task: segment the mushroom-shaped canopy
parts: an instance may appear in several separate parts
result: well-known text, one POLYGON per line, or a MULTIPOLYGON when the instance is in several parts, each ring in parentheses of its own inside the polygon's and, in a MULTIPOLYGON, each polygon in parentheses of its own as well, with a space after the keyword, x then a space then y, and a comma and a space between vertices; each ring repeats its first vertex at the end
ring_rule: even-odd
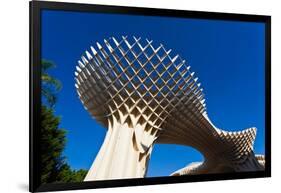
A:
POLYGON ((205 113, 205 106, 202 89, 194 76, 194 72, 190 72, 190 67, 186 63, 179 55, 174 55, 171 50, 166 50, 163 45, 153 46, 153 41, 134 37, 129 38, 124 36, 119 40, 113 37, 105 39, 103 43, 97 43, 95 47, 91 47, 91 51, 86 51, 81 61, 78 61, 77 71, 75 73, 76 86, 78 94, 84 106, 94 118, 101 122, 104 126, 108 126, 109 122, 114 118, 121 122, 126 122, 133 126, 139 123, 146 123, 146 129, 163 130, 162 126, 169 116, 180 107, 187 103, 191 104, 193 112, 205 113))

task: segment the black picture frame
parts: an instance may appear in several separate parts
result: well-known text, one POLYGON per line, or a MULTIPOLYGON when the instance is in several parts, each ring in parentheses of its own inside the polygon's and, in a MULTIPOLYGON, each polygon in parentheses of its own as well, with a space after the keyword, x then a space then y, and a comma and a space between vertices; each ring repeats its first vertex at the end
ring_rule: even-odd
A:
POLYGON ((103 188, 146 185, 176 183, 221 180, 252 178, 271 177, 271 16, 226 13, 222 13, 195 11, 174 10, 166 9, 144 8, 117 6, 110 6, 86 4, 38 1, 29 1, 30 19, 30 82, 30 116, 30 144, 30 175, 29 180, 30 186, 30 192, 53 191, 98 188, 103 188), (40 51, 41 45, 41 9, 59 10, 83 12, 89 12, 112 13, 138 15, 160 16, 186 18, 197 18, 218 20, 260 22, 265 23, 265 99, 265 171, 234 173, 208 174, 201 175, 158 177, 130 179, 98 181, 75 183, 59 183, 40 185, 39 169, 39 160, 40 154, 39 150, 40 140, 40 115, 41 111, 40 107, 41 101, 41 55, 40 51))

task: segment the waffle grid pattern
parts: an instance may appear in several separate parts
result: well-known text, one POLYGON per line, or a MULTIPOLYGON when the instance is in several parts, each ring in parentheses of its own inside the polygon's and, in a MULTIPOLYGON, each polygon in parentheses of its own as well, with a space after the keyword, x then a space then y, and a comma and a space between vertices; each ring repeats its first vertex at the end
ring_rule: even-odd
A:
POLYGON ((185 61, 181 59, 178 55, 171 57, 171 50, 166 50, 162 44, 155 49, 152 44, 152 41, 146 40, 144 45, 140 44, 141 38, 133 38, 133 43, 129 43, 128 37, 122 37, 122 41, 118 41, 113 37, 103 41, 105 45, 103 48, 100 43, 97 43, 98 51, 91 46, 92 54, 86 51, 86 57, 82 55, 82 61, 78 62, 77 70, 75 74, 76 86, 78 94, 84 106, 95 118, 99 120, 106 126, 106 121, 108 117, 114 116, 118 119, 123 118, 122 122, 126 121, 135 126, 134 119, 130 119, 130 115, 139 117, 138 122, 147 122, 148 127, 161 130, 161 125, 170 114, 180 105, 185 105, 187 101, 195 108, 202 113, 206 110, 203 90, 197 82, 198 78, 194 78, 194 73, 190 73, 190 66, 186 66, 185 61))
POLYGON ((153 143, 167 143, 191 146, 199 150, 204 155, 205 161, 188 166, 171 175, 183 175, 197 173, 223 172, 229 169, 236 171, 249 171, 253 169, 261 169, 262 158, 258 162, 253 153, 253 145, 256 134, 256 127, 237 132, 229 132, 216 128, 209 120, 202 86, 195 74, 180 56, 172 54, 172 50, 168 50, 160 43, 156 48, 152 40, 123 36, 118 40, 113 37, 106 39, 101 43, 97 42, 95 47, 91 47, 91 51, 86 51, 79 61, 75 72, 76 90, 81 101, 86 110, 98 121, 109 130, 108 134, 96 160, 87 176, 87 180, 96 179, 110 179, 121 177, 144 177, 152 149, 153 143), (113 153, 122 154, 126 152, 131 161, 128 166, 121 165, 125 161, 113 153), (113 167, 115 161, 119 167, 113 167))

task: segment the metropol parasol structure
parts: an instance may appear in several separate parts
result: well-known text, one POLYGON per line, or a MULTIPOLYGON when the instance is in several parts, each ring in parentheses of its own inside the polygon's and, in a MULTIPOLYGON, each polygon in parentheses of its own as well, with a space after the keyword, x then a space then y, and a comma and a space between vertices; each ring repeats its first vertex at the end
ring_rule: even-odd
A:
POLYGON ((208 117, 203 89, 195 74, 180 56, 165 48, 162 44, 155 46, 151 40, 132 37, 115 38, 111 37, 91 48, 90 52, 86 51, 76 67, 75 78, 76 82, 75 86, 80 99, 85 109, 102 125, 108 129, 103 143, 89 171, 84 180, 88 181, 97 180, 145 177, 154 143, 176 144, 190 146, 201 152, 205 161, 193 163, 171 174, 172 175, 183 175, 264 170, 264 156, 254 154, 253 145, 256 134, 256 128, 250 128, 242 131, 230 132, 217 128, 208 117))

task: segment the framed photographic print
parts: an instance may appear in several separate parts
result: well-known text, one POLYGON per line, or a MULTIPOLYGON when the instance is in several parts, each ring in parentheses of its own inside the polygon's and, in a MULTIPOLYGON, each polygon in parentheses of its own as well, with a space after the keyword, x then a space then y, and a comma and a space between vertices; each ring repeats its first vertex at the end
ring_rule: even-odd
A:
POLYGON ((95 188, 99 188, 217 180, 267 177, 271 177, 271 101, 270 68, 271 58, 271 37, 270 16, 159 9, 67 3, 31 1, 30 6, 30 192, 95 188))

